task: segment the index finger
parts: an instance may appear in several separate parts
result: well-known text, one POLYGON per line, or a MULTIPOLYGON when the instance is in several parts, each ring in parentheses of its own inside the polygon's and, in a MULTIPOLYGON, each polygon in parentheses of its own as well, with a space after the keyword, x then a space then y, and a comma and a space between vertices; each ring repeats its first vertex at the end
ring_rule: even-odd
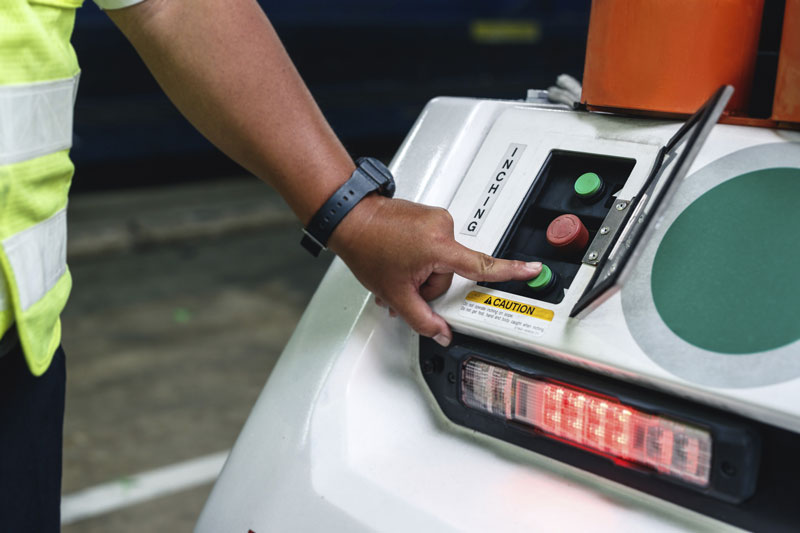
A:
POLYGON ((541 262, 528 262, 495 258, 489 255, 472 250, 454 241, 452 246, 444 254, 441 264, 461 276, 476 281, 486 281, 491 282, 511 280, 523 280, 530 279, 538 275, 541 271, 542 266, 541 262))

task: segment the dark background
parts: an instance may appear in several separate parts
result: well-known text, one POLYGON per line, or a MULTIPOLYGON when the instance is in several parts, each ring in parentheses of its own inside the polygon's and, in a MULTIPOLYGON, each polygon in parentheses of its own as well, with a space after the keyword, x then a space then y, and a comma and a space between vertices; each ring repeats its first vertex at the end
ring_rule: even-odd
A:
MULTIPOLYGON (((581 78, 590 6, 589 0, 343 0, 332 2, 324 0, 260 1, 331 125, 353 155, 392 156, 427 101, 439 95, 521 99, 529 88, 547 88, 562 71, 581 78), (534 36, 475 36, 474 23, 508 23, 536 28, 534 36)), ((78 12, 73 40, 83 72, 76 108, 73 159, 78 167, 72 191, 80 191, 181 182, 242 172, 189 125, 168 101, 129 44, 104 13, 89 1, 78 12)))

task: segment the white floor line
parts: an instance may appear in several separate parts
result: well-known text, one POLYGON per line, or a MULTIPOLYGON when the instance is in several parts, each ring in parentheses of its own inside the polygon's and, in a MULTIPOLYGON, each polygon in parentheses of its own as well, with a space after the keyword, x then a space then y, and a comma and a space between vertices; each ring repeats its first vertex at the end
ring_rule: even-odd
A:
POLYGON ((61 508, 61 524, 65 525, 96 516, 173 493, 189 489, 216 480, 229 454, 229 450, 216 453, 123 478, 107 483, 84 489, 62 497, 61 508))

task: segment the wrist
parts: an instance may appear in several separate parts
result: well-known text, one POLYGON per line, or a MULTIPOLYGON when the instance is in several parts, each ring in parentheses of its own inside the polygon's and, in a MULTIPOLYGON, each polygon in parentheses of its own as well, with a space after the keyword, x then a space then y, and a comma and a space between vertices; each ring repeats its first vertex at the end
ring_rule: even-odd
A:
POLYGON ((313 187, 306 188, 299 196, 300 202, 295 211, 299 220, 304 227, 308 226, 312 218, 322 207, 326 202, 348 179, 352 174, 356 167, 355 163, 350 160, 349 164, 342 165, 328 170, 326 173, 327 178, 320 182, 315 182, 313 187))
MULTIPOLYGON (((377 193, 385 197, 393 196, 395 189, 394 179, 386 166, 377 159, 367 157, 358 159, 355 169, 350 176, 322 205, 311 218, 303 230, 304 236, 301 241, 301 245, 315 257, 328 246, 328 243, 334 232, 348 215, 366 201, 368 208, 372 200, 368 197, 373 196, 377 193)), ((358 211, 369 213, 369 209, 358 211)))
POLYGON ((367 228, 374 227, 375 223, 380 217, 380 213, 385 210, 392 199, 376 193, 370 193, 349 212, 335 229, 328 242, 328 248, 336 254, 343 257, 348 255, 350 251, 364 245, 364 233, 367 228))

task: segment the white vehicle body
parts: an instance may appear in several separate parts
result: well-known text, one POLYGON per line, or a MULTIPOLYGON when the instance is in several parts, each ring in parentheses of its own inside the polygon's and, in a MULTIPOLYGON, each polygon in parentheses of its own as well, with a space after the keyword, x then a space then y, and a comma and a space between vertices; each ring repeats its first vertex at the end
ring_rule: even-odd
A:
MULTIPOLYGON (((724 530, 733 527, 690 510, 456 424, 445 417, 420 374, 418 337, 400 319, 390 319, 337 258, 322 282, 251 413, 197 524, 197 532, 338 531, 631 531, 724 530)), ((637 160, 618 199, 628 200, 639 193, 656 156, 681 123, 591 114, 516 102, 451 98, 430 101, 389 167, 397 179, 397 197, 448 208, 454 218, 458 242, 492 255, 551 150, 594 152, 637 160), (462 232, 491 175, 511 144, 526 147, 477 235, 462 232)), ((516 301, 553 310, 553 319, 525 331, 464 313, 465 296, 476 288, 491 295, 509 296, 456 276, 449 292, 433 304, 457 332, 524 351, 531 350, 555 359, 800 433, 800 342, 790 343, 775 354, 755 354, 766 361, 758 372, 720 371, 713 354, 695 354, 696 368, 677 373, 649 353, 646 337, 664 335, 641 297, 630 299, 637 286, 647 282, 647 262, 655 252, 646 247, 631 282, 582 319, 568 318, 571 309, 586 288, 595 267, 583 263, 562 302, 551 304, 514 296, 516 301)), ((706 166, 745 149, 781 143, 786 165, 800 168, 800 133, 717 124, 694 161, 686 184, 706 166)), ((722 178, 685 189, 670 205, 661 232, 690 200, 720 182, 722 178)), ((757 166, 769 163, 751 155, 742 164, 757 166)), ((684 350, 677 339, 670 349, 684 350)))

